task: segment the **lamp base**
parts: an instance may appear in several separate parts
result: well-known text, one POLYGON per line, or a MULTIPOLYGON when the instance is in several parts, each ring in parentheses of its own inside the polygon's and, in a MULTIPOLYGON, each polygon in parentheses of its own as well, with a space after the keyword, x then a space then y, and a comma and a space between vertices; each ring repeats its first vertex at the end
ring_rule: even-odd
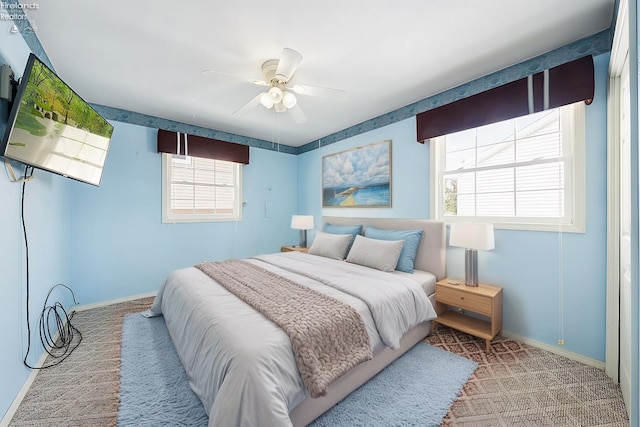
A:
POLYGON ((307 230, 300 230, 300 243, 299 247, 306 248, 307 246, 307 230))
POLYGON ((465 249, 465 284, 468 286, 474 287, 478 286, 477 255, 477 250, 471 249, 465 249))

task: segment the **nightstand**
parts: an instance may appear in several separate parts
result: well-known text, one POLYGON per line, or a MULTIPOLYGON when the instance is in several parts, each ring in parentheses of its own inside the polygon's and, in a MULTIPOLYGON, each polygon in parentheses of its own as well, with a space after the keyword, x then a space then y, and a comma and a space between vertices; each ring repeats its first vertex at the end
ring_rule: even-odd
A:
POLYGON ((465 286, 464 280, 447 278, 436 283, 436 311, 438 315, 434 322, 434 326, 439 323, 486 340, 486 351, 490 352, 490 341, 502 330, 502 315, 503 293, 501 287, 485 284, 480 284, 476 287, 465 286), (481 319, 464 314, 464 310, 484 316, 487 320, 481 319), (450 306, 460 308, 462 312, 450 308, 450 306), (452 283, 460 283, 456 285, 452 283))
POLYGON ((295 246, 282 246, 281 248, 281 252, 284 252, 295 251, 307 253, 308 249, 307 247, 295 246))

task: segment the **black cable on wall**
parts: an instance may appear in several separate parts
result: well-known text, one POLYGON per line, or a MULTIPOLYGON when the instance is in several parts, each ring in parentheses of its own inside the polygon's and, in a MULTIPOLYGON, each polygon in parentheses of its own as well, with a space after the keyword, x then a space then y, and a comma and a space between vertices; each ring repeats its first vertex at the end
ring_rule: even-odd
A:
MULTIPOLYGON (((21 219, 25 246, 26 268, 26 322, 28 338, 27 343, 27 350, 22 363, 30 369, 46 369, 61 363, 80 345, 82 338, 80 331, 71 324, 74 313, 68 314, 60 302, 48 305, 49 298, 54 289, 58 287, 64 287, 71 293, 75 305, 78 304, 72 289, 63 284, 57 284, 50 289, 45 300, 39 323, 39 330, 40 340, 45 350, 55 361, 49 364, 38 367, 31 366, 27 361, 31 348, 30 301, 29 251, 25 215, 25 191, 27 180, 22 182, 21 207, 21 219), (54 339, 58 333, 58 340, 54 339), (76 334, 78 338, 74 341, 76 334)), ((25 178, 33 175, 34 168, 28 165, 25 169, 25 178)))

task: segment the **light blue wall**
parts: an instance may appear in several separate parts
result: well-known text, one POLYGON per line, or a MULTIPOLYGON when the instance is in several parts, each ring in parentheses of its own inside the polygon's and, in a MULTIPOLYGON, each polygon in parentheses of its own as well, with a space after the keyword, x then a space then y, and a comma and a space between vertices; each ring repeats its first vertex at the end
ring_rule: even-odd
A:
MULTIPOLYGON (((297 160, 295 155, 254 148, 250 149, 250 164, 244 167, 243 222, 198 224, 161 224, 161 156, 156 151, 156 129, 115 122, 115 131, 101 186, 95 187, 38 170, 26 187, 25 206, 29 245, 32 346, 28 362, 34 366, 43 352, 38 336, 38 321, 48 290, 57 283, 64 283, 73 289, 81 305, 156 291, 169 271, 207 260, 247 256, 278 251, 281 245, 298 242, 298 233, 290 228, 291 215, 297 213, 296 188, 297 160)), ((11 183, 7 173, 1 173, 0 181, 0 285, 3 290, 0 306, 0 337, 3 347, 0 357, 0 419, 6 412, 24 384, 31 371, 22 364, 27 344, 25 299, 26 285, 26 265, 20 215, 22 185, 11 183)), ((0 64, 9 64, 20 78, 30 51, 22 37, 0 30, 0 64)), ((73 302, 68 292, 55 290, 49 303, 60 301, 68 310, 73 302)), ((0 132, 4 133, 8 114, 8 103, 0 100, 0 132)), ((24 167, 15 162, 16 172, 22 173, 24 167)))
MULTIPOLYGON (((36 170, 35 180, 27 185, 26 204, 29 235, 32 300, 31 322, 35 324, 48 289, 59 281, 73 286, 81 305, 158 290, 168 271, 208 259, 240 257, 279 250, 280 245, 297 242, 299 234, 288 227, 291 214, 314 214, 318 229, 322 215, 334 215, 426 218, 429 214, 429 146, 415 143, 415 118, 410 118, 296 156, 251 148, 251 164, 245 168, 244 219, 241 223, 160 224, 160 156, 155 151, 155 129, 115 122, 116 130, 100 189, 36 170), (383 139, 393 139, 393 207, 389 209, 321 209, 321 156, 383 139)), ((587 234, 563 234, 562 243, 556 233, 496 231, 496 250, 479 254, 481 279, 505 287, 505 331, 554 345, 559 336, 558 279, 562 259, 564 285, 564 334, 566 349, 600 360, 604 359, 605 238, 606 72, 607 54, 596 57, 597 77, 596 102, 587 109, 587 234)), ((30 373, 21 363, 26 347, 24 296, 25 286, 25 264, 20 221, 20 185, 10 183, 5 173, 0 179, 0 268, 3 296, 0 300, 0 338, 5 346, 0 355, 0 416, 5 413, 30 373)), ((0 31, 0 63, 8 63, 20 75, 30 50, 20 36, 0 31)), ((450 248, 448 274, 461 277, 463 270, 462 251, 450 248)), ((635 399, 638 399, 638 327, 634 339, 635 399)), ((637 47, 636 0, 632 0, 633 45, 637 47)), ((0 132, 4 129, 7 112, 6 103, 0 102, 0 132)), ((638 322, 637 274, 634 281, 634 321, 638 322)), ((37 344, 29 361, 35 363, 43 348, 37 344)), ((68 306, 67 295, 53 295, 68 306)), ((637 116, 637 86, 634 107, 637 116)), ((637 74, 637 51, 635 59, 634 69, 637 74)))
MULTIPOLYGON (((34 366, 43 352, 37 333, 38 320, 49 288, 58 283, 70 284, 71 264, 69 237, 70 233, 70 180, 42 171, 35 171, 33 180, 26 184, 25 199, 25 217, 29 246, 30 288, 30 319, 32 330, 31 351, 27 362, 34 366)), ((21 220, 21 201, 22 185, 10 181, 9 176, 4 170, 4 164, 0 163, 2 170, 0 174, 0 286, 2 293, 0 300, 0 339, 3 349, 0 354, 0 416, 4 415, 31 372, 22 363, 27 348, 26 317, 26 262, 21 220)), ((20 35, 10 35, 3 27, 0 36, 0 64, 9 64, 18 77, 22 74, 29 52, 28 48, 20 35)), ((0 100, 0 131, 3 137, 8 114, 8 103, 0 100)), ((51 301, 59 301, 68 309, 71 301, 69 293, 54 291, 51 301)), ((14 162, 15 173, 24 174, 24 167, 14 162)))
POLYGON ((156 130, 114 121, 115 129, 100 188, 74 182, 72 186, 73 205, 71 234, 72 248, 72 281, 82 304, 104 301, 158 290, 170 271, 204 261, 248 256, 278 251, 281 245, 295 243, 298 238, 297 232, 289 227, 291 215, 296 213, 296 186, 297 164, 296 156, 250 147, 250 163, 243 168, 243 198, 246 202, 241 222, 161 224, 161 156, 156 149, 156 130), (273 208, 265 213, 265 203, 273 208))
MULTIPOLYGON (((593 104, 586 107, 586 172, 586 208, 587 232, 583 234, 496 230, 496 250, 479 254, 480 280, 504 287, 504 331, 555 346, 560 336, 559 305, 559 284, 561 271, 564 284, 563 300, 564 316, 564 329, 565 349, 604 362, 605 346, 606 191, 606 106, 608 53, 595 57, 596 75, 596 95, 593 104)), ((314 215, 319 229, 322 215, 424 218, 429 218, 429 148, 416 142, 415 119, 411 118, 400 122, 331 144, 309 152, 299 155, 298 195, 299 211, 314 215), (392 187, 393 207, 381 209, 365 208, 321 208, 321 164, 322 156, 383 139, 392 139, 392 187)), ((448 252, 448 275, 458 277, 464 274, 463 250, 451 248, 448 252)))

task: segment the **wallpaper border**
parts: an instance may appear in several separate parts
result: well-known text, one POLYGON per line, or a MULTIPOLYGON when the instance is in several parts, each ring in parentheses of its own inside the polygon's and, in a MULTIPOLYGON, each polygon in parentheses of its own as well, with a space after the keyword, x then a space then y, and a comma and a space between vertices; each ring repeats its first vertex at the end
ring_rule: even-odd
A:
MULTIPOLYGON (((596 56, 610 51, 612 42, 612 29, 610 28, 596 34, 523 62, 482 77, 393 111, 360 123, 298 147, 294 147, 249 137, 161 118, 121 109, 92 103, 93 107, 108 119, 147 127, 185 133, 237 143, 257 148, 297 155, 302 154, 345 139, 410 118, 417 114, 440 106, 522 78, 527 76, 588 55, 596 56)), ((53 70, 55 70, 28 19, 16 19, 14 23, 32 52, 36 55, 53 70)), ((5 0, 9 4, 18 4, 19 0, 5 0)), ((24 15, 22 9, 16 9, 16 13, 24 15)))
POLYGON ((596 56, 610 51, 612 42, 611 31, 608 29, 601 32, 526 61, 482 77, 393 111, 345 129, 317 140, 298 147, 297 154, 301 154, 339 141, 366 132, 412 117, 422 112, 459 100, 496 87, 588 55, 596 56))

